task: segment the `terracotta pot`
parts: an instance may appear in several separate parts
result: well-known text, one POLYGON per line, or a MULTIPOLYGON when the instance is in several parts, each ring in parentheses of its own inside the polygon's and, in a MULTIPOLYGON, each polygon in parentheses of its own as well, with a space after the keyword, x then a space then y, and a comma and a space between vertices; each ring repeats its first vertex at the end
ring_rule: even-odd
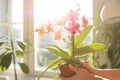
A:
MULTIPOLYGON (((67 63, 63 63, 59 64, 60 75, 64 77, 70 77, 76 74, 74 73, 76 72, 72 71, 68 66, 70 65, 67 63)), ((81 60, 76 60, 74 63, 75 66, 76 64, 76 67, 82 68, 82 65, 83 61, 81 60)))
POLYGON ((64 64, 60 64, 59 66, 60 74, 61 76, 66 77, 70 77, 76 74, 75 73, 75 72, 71 70, 68 66, 69 65, 64 64))

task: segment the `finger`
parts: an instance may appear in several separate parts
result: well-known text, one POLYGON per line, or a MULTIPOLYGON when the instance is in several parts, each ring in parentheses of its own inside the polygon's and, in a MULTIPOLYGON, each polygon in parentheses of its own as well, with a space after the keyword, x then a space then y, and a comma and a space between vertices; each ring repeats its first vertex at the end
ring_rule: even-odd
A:
POLYGON ((87 60, 83 62, 82 67, 85 68, 88 66, 89 62, 87 60))
POLYGON ((90 63, 86 60, 85 59, 84 64, 87 64, 90 63))

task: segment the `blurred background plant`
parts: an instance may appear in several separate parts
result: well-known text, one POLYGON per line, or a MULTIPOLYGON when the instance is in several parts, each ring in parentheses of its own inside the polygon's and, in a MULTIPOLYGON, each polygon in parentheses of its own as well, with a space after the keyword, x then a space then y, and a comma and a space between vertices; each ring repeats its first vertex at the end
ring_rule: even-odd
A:
POLYGON ((8 34, 6 34, 2 36, 0 36, 0 72, 2 72, 8 70, 11 65, 13 65, 14 75, 15 80, 18 80, 17 75, 17 64, 19 65, 21 70, 25 73, 29 73, 29 67, 22 61, 24 56, 24 52, 25 53, 27 49, 27 45, 24 41, 16 40, 16 38, 15 38, 13 33, 13 29, 9 23, 6 23, 2 25, 8 25, 7 30, 8 30, 8 34))
POLYGON ((96 66, 100 68, 120 68, 120 23, 118 22, 119 23, 111 24, 107 24, 101 23, 97 26, 95 30, 96 32, 94 40, 96 42, 101 42, 107 45, 107 51, 106 51, 99 55, 98 54, 94 54, 94 58, 97 64, 96 66))

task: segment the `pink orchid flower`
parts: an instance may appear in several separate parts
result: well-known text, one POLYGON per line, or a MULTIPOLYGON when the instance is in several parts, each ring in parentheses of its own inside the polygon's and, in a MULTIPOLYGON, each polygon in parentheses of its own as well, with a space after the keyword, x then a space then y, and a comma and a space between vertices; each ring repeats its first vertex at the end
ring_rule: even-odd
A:
POLYGON ((85 16, 83 16, 82 19, 82 26, 85 27, 88 25, 88 18, 85 16))
POLYGON ((44 24, 43 24, 38 28, 34 30, 37 32, 38 32, 38 34, 40 37, 44 35, 45 35, 46 32, 45 31, 44 24))
POLYGON ((53 31, 53 38, 56 40, 61 40, 62 36, 62 28, 61 27, 53 31))
POLYGON ((52 33, 53 29, 53 26, 51 22, 49 21, 48 21, 45 26, 45 32, 47 33, 51 31, 52 33))
POLYGON ((69 10, 71 11, 67 14, 68 20, 73 21, 73 22, 79 19, 79 13, 76 12, 78 11, 69 10))
POLYGON ((82 28, 80 24, 78 23, 68 22, 65 27, 65 28, 69 33, 73 34, 80 33, 81 32, 81 28, 82 28))

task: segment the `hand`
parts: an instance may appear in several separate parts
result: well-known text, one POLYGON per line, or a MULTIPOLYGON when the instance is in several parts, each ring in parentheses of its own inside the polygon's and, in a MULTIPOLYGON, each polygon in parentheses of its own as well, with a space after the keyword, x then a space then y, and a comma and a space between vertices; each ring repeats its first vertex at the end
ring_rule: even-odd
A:
POLYGON ((96 69, 90 66, 88 61, 84 61, 82 64, 82 68, 86 69, 86 70, 92 74, 94 74, 95 76, 96 70, 96 69))
MULTIPOLYGON (((69 65, 70 69, 73 70, 76 74, 73 76, 68 78, 65 78, 60 75, 59 76, 61 78, 61 80, 91 80, 88 78, 92 76, 92 74, 89 73, 86 69, 83 68, 77 68, 71 65, 69 65)), ((92 79, 91 79, 92 80, 92 79)))

